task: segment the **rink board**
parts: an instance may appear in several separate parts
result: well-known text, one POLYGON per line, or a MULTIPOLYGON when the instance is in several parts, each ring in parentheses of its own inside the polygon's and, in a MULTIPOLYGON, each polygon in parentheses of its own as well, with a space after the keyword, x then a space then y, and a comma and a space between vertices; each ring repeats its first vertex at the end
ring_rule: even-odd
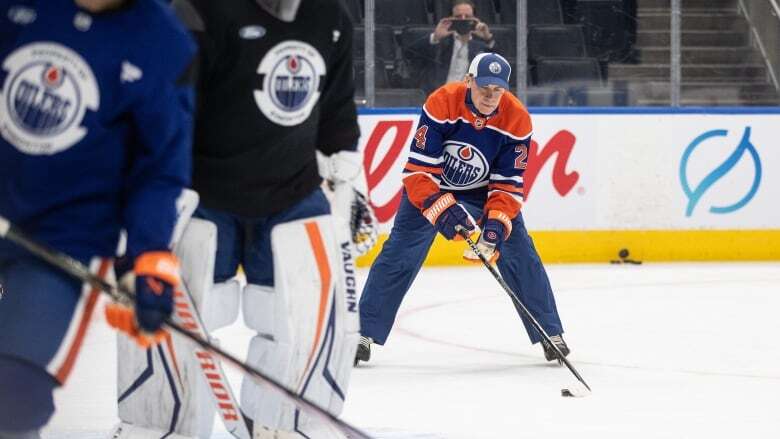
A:
MULTIPOLYGON (((629 249, 631 258, 653 261, 688 260, 780 260, 780 142, 777 135, 780 124, 780 108, 570 108, 531 108, 534 135, 525 182, 527 200, 522 214, 545 262, 599 262, 616 259, 619 249, 629 249)), ((359 118, 362 133, 359 146, 363 152, 371 199, 384 234, 388 233, 401 196, 401 172, 419 116, 417 109, 379 109, 362 111, 359 118)), ((436 241, 426 263, 436 265, 460 264, 463 244, 436 241)), ((369 264, 378 249, 359 262, 369 264)))

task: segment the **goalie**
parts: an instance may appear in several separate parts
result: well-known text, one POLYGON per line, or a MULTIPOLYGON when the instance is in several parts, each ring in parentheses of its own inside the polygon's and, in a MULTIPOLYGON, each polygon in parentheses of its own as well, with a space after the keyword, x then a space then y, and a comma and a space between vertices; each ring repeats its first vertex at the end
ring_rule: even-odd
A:
MULTIPOLYGON (((352 24, 338 0, 314 2, 258 0, 254 2, 234 0, 175 0, 172 6, 194 35, 200 47, 197 92, 193 186, 202 199, 193 217, 216 224, 216 254, 212 287, 198 301, 205 326, 210 332, 235 322, 242 303, 244 323, 256 332, 250 343, 247 362, 314 403, 338 415, 342 409, 359 335, 356 298, 347 296, 346 285, 352 282, 352 251, 365 252, 375 239, 373 215, 368 205, 361 155, 355 151, 359 134, 355 105, 351 62, 352 24), (321 187, 320 167, 333 190, 332 204, 321 187), (240 265, 246 276, 246 286, 234 278, 240 265)), ((241 409, 254 438, 330 437, 334 434, 271 391, 246 378, 241 387, 241 409)))

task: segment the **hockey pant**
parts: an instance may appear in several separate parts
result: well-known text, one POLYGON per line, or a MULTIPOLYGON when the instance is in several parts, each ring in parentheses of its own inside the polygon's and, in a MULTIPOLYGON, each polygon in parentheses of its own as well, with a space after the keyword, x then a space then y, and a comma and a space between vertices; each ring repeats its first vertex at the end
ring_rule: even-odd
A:
MULTIPOLYGON (((218 244, 215 280, 216 285, 229 285, 239 265, 243 267, 248 283, 242 290, 244 322, 258 334, 249 343, 248 362, 314 403, 327 408, 334 414, 340 413, 346 393, 359 334, 353 262, 347 232, 337 233, 334 229, 328 202, 321 190, 317 189, 308 196, 283 212, 265 217, 248 219, 211 209, 199 209, 196 215, 214 222, 218 229, 218 244)), ((315 419, 310 419, 281 397, 250 379, 244 379, 241 391, 242 410, 254 423, 256 437, 272 436, 273 432, 297 432, 309 437, 326 438, 332 435, 315 419)), ((224 307, 235 306, 235 300, 227 299, 224 307)))
MULTIPOLYGON (((0 254, 0 284, 3 290, 0 299, 0 408, 0 431, 11 437, 35 437, 36 432, 47 423, 54 411, 52 393, 55 388, 64 384, 74 367, 94 313, 102 297, 98 289, 80 283, 61 271, 20 250, 13 250, 0 254)), ((113 283, 112 261, 95 258, 90 265, 91 271, 113 283)))
MULTIPOLYGON (((437 233, 435 229, 408 200, 404 191, 390 235, 372 266, 360 299, 360 315, 361 335, 372 338, 377 344, 384 344, 392 327, 402 301, 420 269, 437 233)), ((497 266, 503 278, 549 335, 561 334, 563 330, 547 274, 524 224, 521 214, 513 220, 511 237, 503 244, 497 266)), ((532 344, 539 342, 541 337, 518 310, 532 344)), ((462 202, 464 206, 475 219, 482 217, 482 206, 462 202)), ((500 294, 500 287, 496 284, 496 294, 500 294)))

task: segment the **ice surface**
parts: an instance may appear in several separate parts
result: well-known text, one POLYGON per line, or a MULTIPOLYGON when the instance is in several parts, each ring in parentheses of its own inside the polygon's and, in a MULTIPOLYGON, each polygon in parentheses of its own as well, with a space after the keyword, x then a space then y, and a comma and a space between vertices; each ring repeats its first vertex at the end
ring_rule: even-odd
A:
MULTIPOLYGON (((374 347, 370 363, 355 370, 343 415, 344 419, 382 439, 561 438, 637 439, 724 438, 777 438, 780 430, 780 263, 738 263, 734 264, 648 264, 637 266, 581 265, 548 267, 572 353, 569 358, 594 391, 588 398, 562 398, 559 391, 577 382, 565 368, 544 362, 540 346, 531 346, 511 303, 485 268, 424 269, 411 289, 386 346, 374 347)), ((44 438, 102 439, 116 422, 115 338, 100 318, 93 327, 69 384, 55 396, 58 410, 44 434, 44 438)), ((240 323, 216 333, 227 350, 244 356, 250 332, 240 323)), ((229 378, 238 392, 240 375, 228 367, 229 378)), ((214 438, 229 439, 221 424, 216 424, 214 438)))

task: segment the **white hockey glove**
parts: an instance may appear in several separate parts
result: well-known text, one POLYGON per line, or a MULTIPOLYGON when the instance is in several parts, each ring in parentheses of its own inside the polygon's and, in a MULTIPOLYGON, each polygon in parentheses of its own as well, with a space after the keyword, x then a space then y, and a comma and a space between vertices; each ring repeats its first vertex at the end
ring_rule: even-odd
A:
POLYGON ((377 236, 377 221, 368 200, 368 191, 365 175, 362 164, 362 153, 354 151, 340 151, 330 156, 326 156, 317 151, 318 166, 320 174, 327 182, 329 187, 333 192, 331 204, 333 214, 341 223, 348 224, 354 249, 359 256, 366 253, 376 244, 377 236))

